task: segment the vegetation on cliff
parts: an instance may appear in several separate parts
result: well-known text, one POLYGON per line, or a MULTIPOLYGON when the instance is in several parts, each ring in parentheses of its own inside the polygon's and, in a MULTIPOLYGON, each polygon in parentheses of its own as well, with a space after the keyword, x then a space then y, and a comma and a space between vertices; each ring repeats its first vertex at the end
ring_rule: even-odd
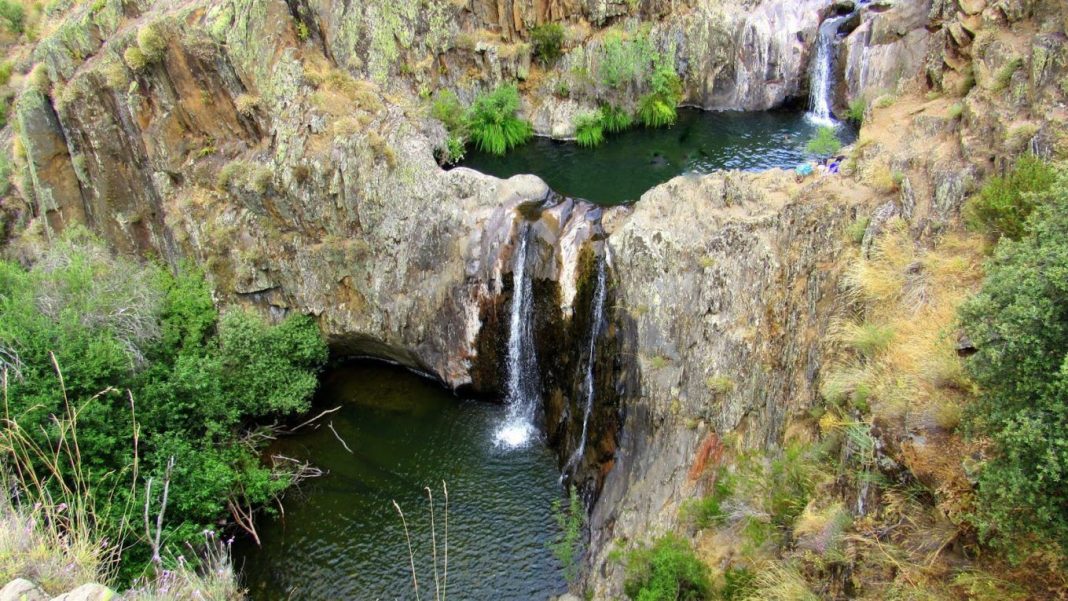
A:
POLYGON ((11 262, 0 262, 0 355, 5 373, 5 425, 0 437, 5 461, 32 499, 44 504, 60 498, 70 507, 81 506, 99 539, 108 539, 123 559, 123 576, 137 576, 149 560, 160 561, 161 539, 175 554, 228 514, 239 527, 252 531, 251 515, 299 477, 300 466, 278 459, 265 466, 258 454, 271 435, 262 425, 307 409, 327 350, 313 321, 296 315, 272 327, 254 313, 236 308, 219 315, 204 279, 194 268, 174 272, 110 255, 99 243, 76 231, 53 243, 29 270, 11 262), (162 515, 156 540, 147 540, 140 512, 162 515))

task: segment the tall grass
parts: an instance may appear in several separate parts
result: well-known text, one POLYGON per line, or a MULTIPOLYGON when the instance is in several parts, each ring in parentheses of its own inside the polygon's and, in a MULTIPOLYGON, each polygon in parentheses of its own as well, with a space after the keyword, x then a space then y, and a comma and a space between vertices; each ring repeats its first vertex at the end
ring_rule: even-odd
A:
MULTIPOLYGON (((441 571, 439 573, 439 564, 438 543, 435 508, 432 491, 429 486, 424 488, 428 498, 429 512, 431 523, 431 554, 434 583, 434 601, 445 601, 447 592, 448 572, 448 511, 449 501, 447 484, 442 480, 442 487, 444 499, 444 527, 443 531, 441 571)), ((399 504, 393 499, 392 504, 399 516, 402 523, 408 550, 409 568, 416 601, 420 601, 419 582, 415 562, 415 557, 406 518, 399 504)))

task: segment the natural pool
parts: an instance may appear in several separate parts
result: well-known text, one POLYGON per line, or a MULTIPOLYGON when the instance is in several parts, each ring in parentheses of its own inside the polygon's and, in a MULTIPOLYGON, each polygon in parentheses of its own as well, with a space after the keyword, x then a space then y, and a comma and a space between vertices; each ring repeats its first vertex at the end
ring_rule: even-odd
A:
MULTIPOLYGON (((595 148, 584 148, 575 143, 538 138, 501 156, 471 151, 461 165, 501 178, 528 172, 538 175, 559 193, 605 205, 619 204, 636 200, 649 189, 680 174, 692 172, 705 173, 717 170, 764 170, 772 168, 791 168, 811 157, 805 153, 805 144, 818 128, 799 111, 714 112, 685 108, 679 110, 677 123, 673 127, 655 129, 636 127, 621 133, 608 135, 604 143, 595 148)), ((855 140, 855 131, 839 125, 839 136, 845 144, 855 140)))
POLYGON ((284 499, 284 515, 260 520, 261 549, 245 541, 234 552, 253 601, 365 599, 414 599, 404 530, 391 501, 396 500, 404 511, 412 539, 421 597, 433 596, 429 511, 424 486, 434 489, 439 546, 443 532, 441 481, 446 480, 449 492, 448 533, 448 597, 471 599, 520 600, 545 599, 566 589, 561 569, 547 545, 558 531, 551 505, 562 493, 554 455, 544 444, 534 441, 522 448, 504 449, 494 446, 494 433, 506 417, 506 406, 459 399, 437 384, 397 367, 371 361, 340 365, 325 377, 318 401, 320 408, 343 407, 318 422, 320 427, 278 440, 270 452, 307 460, 329 473, 308 481, 284 499))

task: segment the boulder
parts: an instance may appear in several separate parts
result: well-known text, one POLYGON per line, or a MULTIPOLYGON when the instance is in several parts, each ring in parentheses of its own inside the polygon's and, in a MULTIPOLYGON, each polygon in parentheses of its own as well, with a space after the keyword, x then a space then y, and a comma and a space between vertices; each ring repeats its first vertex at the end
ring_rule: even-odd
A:
POLYGON ((45 592, 36 585, 28 580, 20 578, 11 581, 0 590, 0 601, 48 601, 49 597, 45 592))
POLYGON ((117 594, 108 587, 94 583, 89 583, 81 586, 69 592, 52 599, 52 601, 110 601, 115 598, 117 594))

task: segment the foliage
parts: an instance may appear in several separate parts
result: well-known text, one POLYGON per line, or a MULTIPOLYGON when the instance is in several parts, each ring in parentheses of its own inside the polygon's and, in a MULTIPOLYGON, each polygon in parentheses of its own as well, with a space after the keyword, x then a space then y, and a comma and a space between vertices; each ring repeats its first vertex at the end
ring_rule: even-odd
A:
POLYGON ((550 546, 554 555, 563 567, 565 576, 568 581, 573 581, 578 575, 579 565, 578 560, 581 549, 581 540, 583 527, 585 523, 585 511, 579 494, 575 486, 570 486, 568 501, 566 508, 560 499, 554 500, 552 507, 554 517, 561 532, 550 546))
POLYGON ((25 11, 23 5, 17 1, 9 0, 0 0, 0 20, 4 21, 7 28, 11 31, 17 33, 23 33, 25 24, 25 11))
POLYGON ((997 452, 987 460, 979 476, 977 523, 985 536, 1002 535, 1003 542, 1020 535, 1037 535, 1055 540, 1068 550, 1068 443, 1064 437, 1068 427, 1068 225, 1068 176, 1062 173, 1054 185, 1037 202, 1023 229, 1026 233, 1019 241, 1003 238, 990 262, 981 293, 961 307, 961 321, 979 351, 968 361, 968 368, 982 392, 965 417, 972 432, 989 437, 997 452))
POLYGON ((841 143, 837 136, 834 126, 820 126, 806 145, 806 151, 811 154, 817 155, 823 157, 828 157, 838 152, 841 147, 841 143))
POLYGON ((125 62, 130 69, 136 72, 144 71, 149 64, 142 51, 136 46, 129 46, 124 52, 123 57, 125 62))
POLYGON ((579 145, 589 147, 597 146, 604 141, 604 119, 603 114, 600 110, 578 115, 575 120, 576 136, 576 140, 579 145))
POLYGON ((1027 218, 1034 209, 1036 200, 1051 187, 1056 176, 1053 166, 1040 159, 1029 154, 1020 158, 1014 167, 1003 176, 990 178, 977 195, 968 200, 964 210, 965 219, 971 227, 997 237, 1004 236, 1017 241, 1025 234, 1027 218))
POLYGON ((673 124, 677 118, 676 108, 682 97, 682 83, 673 66, 661 60, 654 70, 651 80, 651 90, 639 100, 638 117, 647 127, 659 127, 673 124))
POLYGON ((612 31, 605 37, 601 52, 602 56, 598 66, 598 73, 603 84, 610 88, 619 88, 626 84, 639 82, 645 75, 649 65, 656 57, 647 35, 639 35, 632 39, 625 39, 619 31, 612 31))
POLYGON ((605 105, 600 108, 602 125, 607 132, 614 133, 619 133, 629 128, 633 123, 633 119, 631 115, 621 108, 614 105, 605 105))
POLYGON ((849 120, 857 124, 863 123, 867 109, 867 102, 862 98, 857 98, 849 103, 846 115, 849 120))
POLYGON ((530 123, 517 117, 519 106, 519 94, 514 84, 500 87, 491 92, 482 94, 477 97, 467 114, 466 120, 471 137, 481 150, 502 156, 507 150, 525 142, 534 134, 530 123))
POLYGON ((712 587, 707 568, 697 557, 688 543, 671 533, 654 541, 651 547, 641 547, 628 552, 626 559, 626 577, 624 589, 628 597, 637 601, 697 601, 711 598, 712 587))
POLYGON ((100 535, 112 541, 134 540, 124 551, 134 571, 148 555, 145 545, 135 544, 143 532, 126 521, 122 508, 143 502, 147 478, 157 480, 148 504, 158 510, 161 485, 174 461, 164 539, 178 545, 191 541, 226 514, 229 504, 251 509, 267 503, 290 483, 290 475, 262 464, 258 453, 265 438, 250 436, 248 429, 254 422, 306 411, 327 351, 312 320, 298 315, 271 327, 255 314, 242 310, 230 311, 220 319, 202 275, 188 267, 172 273, 154 265, 143 265, 110 255, 82 232, 57 242, 31 270, 0 261, 0 356, 9 372, 9 420, 3 433, 9 458, 23 469, 44 470, 36 454, 10 455, 11 440, 22 440, 24 448, 53 448, 66 436, 60 420, 76 405, 80 464, 76 468, 64 463, 49 490, 70 478, 74 468, 94 485, 88 490, 100 535), (60 369, 62 386, 56 386, 60 369))
POLYGON ((555 63, 562 54, 562 47, 564 39, 563 27, 558 23, 547 23, 532 28, 530 33, 533 49, 533 54, 544 66, 549 66, 555 63))
POLYGON ((431 115, 445 126, 448 134, 443 148, 437 149, 439 162, 443 164, 455 164, 462 160, 465 154, 468 132, 468 128, 464 109, 457 95, 451 90, 446 89, 438 92, 431 103, 431 115))

